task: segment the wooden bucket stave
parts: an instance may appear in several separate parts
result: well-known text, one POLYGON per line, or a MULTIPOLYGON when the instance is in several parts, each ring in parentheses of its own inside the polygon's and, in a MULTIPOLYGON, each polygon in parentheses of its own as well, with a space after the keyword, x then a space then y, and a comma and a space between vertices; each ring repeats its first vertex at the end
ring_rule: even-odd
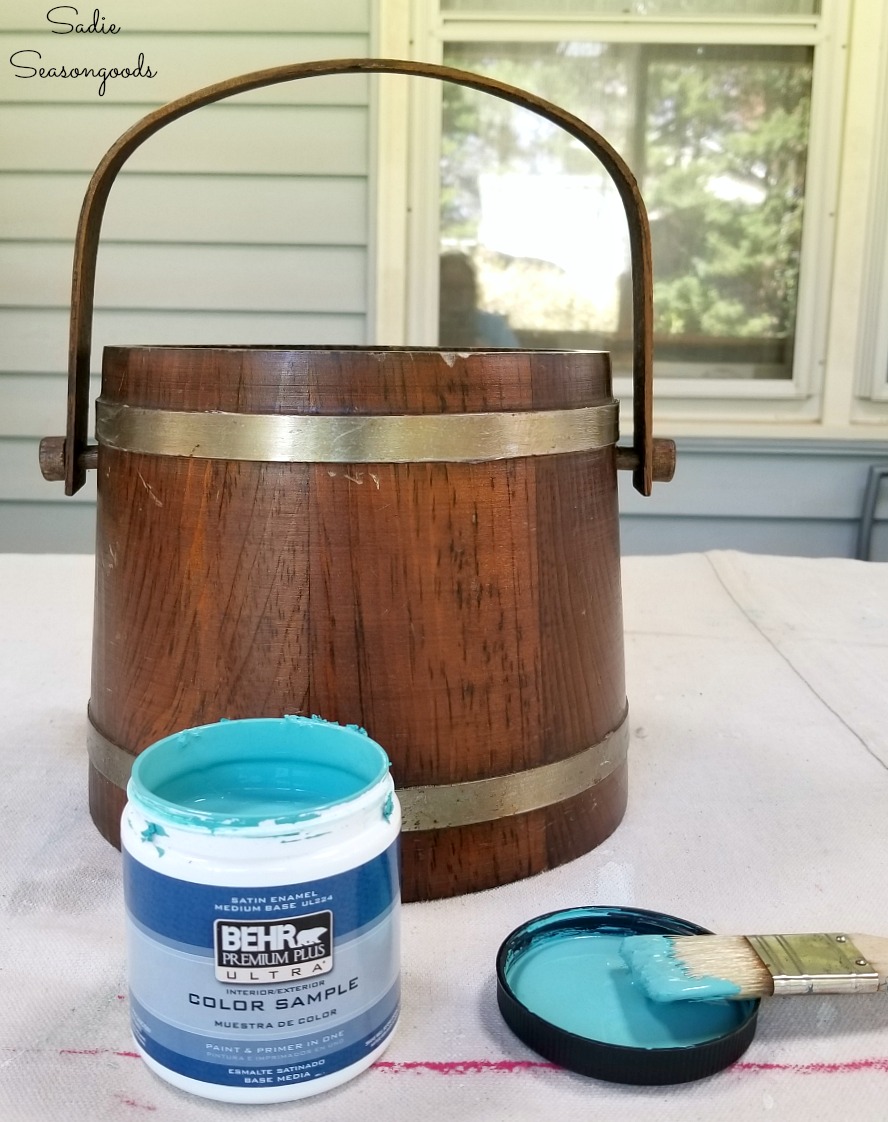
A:
MULTIPOLYGON (((637 488, 647 493, 657 460, 650 432, 649 238, 643 205, 619 158, 587 127, 549 105, 544 115, 563 124, 617 168, 632 232, 636 335, 634 449, 618 451, 608 356, 592 352, 458 352, 388 348, 107 347, 97 413, 98 463, 97 577, 90 743, 90 809, 101 831, 115 843, 131 756, 170 731, 218 719, 299 712, 362 725, 389 750, 405 810, 404 893, 411 900, 485 888, 537 872, 588 851, 616 828, 626 804, 626 738, 615 460, 633 469, 637 488)), ((43 445, 44 473, 75 490, 94 453, 85 443, 84 369, 88 370, 95 253, 104 201, 119 166, 139 143, 169 119, 240 89, 320 73, 386 69, 468 83, 540 111, 541 102, 491 80, 422 64, 348 60, 284 68, 203 90, 148 117, 109 152, 86 195, 75 261, 68 438, 43 445)), ((671 475, 668 442, 657 442, 666 462, 659 477, 671 475)))

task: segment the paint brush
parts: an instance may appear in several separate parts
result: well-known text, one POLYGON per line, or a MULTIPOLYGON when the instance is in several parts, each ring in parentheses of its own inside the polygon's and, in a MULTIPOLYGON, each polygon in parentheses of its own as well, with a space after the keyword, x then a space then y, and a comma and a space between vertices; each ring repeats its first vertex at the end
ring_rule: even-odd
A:
POLYGON ((774 995, 869 993, 888 988, 888 938, 840 933, 751 936, 696 935, 692 936, 642 935, 625 938, 619 950, 637 985, 655 1002, 702 1001, 721 998, 746 999, 774 995))

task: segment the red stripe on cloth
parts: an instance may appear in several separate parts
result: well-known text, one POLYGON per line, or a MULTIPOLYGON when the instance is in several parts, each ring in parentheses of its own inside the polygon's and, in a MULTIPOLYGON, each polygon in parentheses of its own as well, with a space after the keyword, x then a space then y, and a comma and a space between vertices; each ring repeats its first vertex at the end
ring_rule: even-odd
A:
POLYGON ((432 1061, 377 1061, 372 1067, 386 1073, 399 1074, 407 1072, 425 1071, 440 1075, 476 1074, 486 1072, 513 1074, 535 1070, 564 1070, 556 1064, 544 1061, 482 1060, 463 1060, 446 1062, 432 1061))
POLYGON ((888 1072, 888 1057, 876 1057, 864 1059, 838 1062, 818 1062, 803 1064, 756 1062, 737 1061, 729 1070, 757 1073, 774 1071, 805 1075, 844 1074, 866 1071, 888 1072))
MULTIPOLYGON (((427 1072, 438 1075, 453 1075, 476 1074, 488 1072, 514 1074, 536 1070, 551 1071, 565 1070, 553 1063, 542 1061, 481 1060, 443 1061, 413 1061, 407 1062, 379 1061, 373 1065, 374 1069, 390 1074, 402 1074, 412 1072, 427 1072)), ((788 1063, 738 1061, 727 1070, 751 1074, 775 1072, 803 1075, 823 1075, 846 1074, 868 1071, 888 1073, 888 1057, 875 1057, 856 1060, 838 1062, 788 1063)))
MULTIPOLYGON (((566 1070, 553 1063, 545 1061, 472 1059, 455 1061, 377 1061, 372 1068, 384 1074, 428 1073, 436 1075, 466 1075, 487 1073, 504 1074, 517 1074, 536 1071, 559 1071, 566 1070)), ((846 1061, 799 1063, 737 1061, 727 1071, 754 1074, 775 1072, 802 1075, 825 1075, 852 1074, 866 1071, 888 1073, 888 1057, 872 1057, 846 1061)), ((141 1058, 137 1052, 103 1048, 77 1049, 58 1049, 58 1055, 92 1056, 113 1055, 125 1058, 141 1058)))

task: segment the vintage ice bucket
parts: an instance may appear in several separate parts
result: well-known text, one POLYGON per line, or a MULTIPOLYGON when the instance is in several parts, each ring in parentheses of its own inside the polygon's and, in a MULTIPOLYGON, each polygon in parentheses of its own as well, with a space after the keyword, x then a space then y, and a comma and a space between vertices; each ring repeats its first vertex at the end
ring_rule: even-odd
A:
POLYGON ((632 174, 607 142, 580 120, 536 96, 484 77, 435 65, 362 58, 298 64, 250 74, 192 93, 146 116, 118 140, 97 168, 86 193, 76 240, 72 298, 67 436, 41 442, 41 469, 75 494, 90 469, 98 470, 95 619, 88 748, 90 812, 102 834, 116 844, 131 759, 148 745, 177 730, 229 718, 306 714, 363 726, 389 753, 404 813, 403 884, 406 899, 428 899, 500 885, 587 853, 613 831, 626 808, 628 731, 623 659, 616 470, 630 468, 639 492, 672 475, 674 446, 651 438, 651 264, 648 220, 632 174), (617 411, 607 353, 324 347, 105 347, 94 446, 88 442, 88 383, 96 256, 104 205, 116 174, 134 149, 171 120, 236 93, 295 79, 351 72, 389 72, 450 81, 504 98, 561 126, 600 158, 620 191, 629 224, 633 280, 634 446, 617 448, 617 411))

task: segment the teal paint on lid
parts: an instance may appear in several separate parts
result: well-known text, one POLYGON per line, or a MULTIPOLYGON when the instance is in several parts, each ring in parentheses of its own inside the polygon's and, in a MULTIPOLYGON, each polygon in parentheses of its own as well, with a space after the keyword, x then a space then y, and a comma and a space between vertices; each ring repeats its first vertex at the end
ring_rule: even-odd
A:
POLYGON ((646 1048, 686 1047, 717 1038, 739 1026, 743 1014, 734 1004, 724 1001, 701 1005, 678 1004, 662 1005, 649 999, 634 979, 620 952, 622 935, 578 935, 568 931, 540 942, 519 958, 507 975, 515 995, 537 1015, 567 1031, 607 1043, 646 1048))
POLYGON ((501 943, 496 962, 498 1007, 508 1025, 522 1041, 544 1057, 575 1072, 614 1082, 642 1085, 677 1084, 711 1075, 739 1059, 754 1037, 759 1002, 744 1000, 665 1004, 652 1002, 635 981, 619 951, 628 936, 709 934, 699 925, 664 913, 619 906, 574 907, 537 916, 517 928, 501 943))

